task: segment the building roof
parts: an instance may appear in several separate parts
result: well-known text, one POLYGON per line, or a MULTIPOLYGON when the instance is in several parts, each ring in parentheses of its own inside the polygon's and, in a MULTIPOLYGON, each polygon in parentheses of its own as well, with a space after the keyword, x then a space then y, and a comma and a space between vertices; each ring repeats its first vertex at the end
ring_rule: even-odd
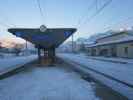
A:
POLYGON ((133 40, 133 30, 127 30, 123 31, 118 31, 120 32, 116 31, 118 32, 113 32, 110 34, 108 34, 102 37, 97 39, 96 41, 102 39, 114 36, 119 35, 125 33, 128 35, 123 38, 117 39, 119 40, 107 41, 101 43, 99 42, 92 43, 85 46, 88 47, 93 47, 105 45, 112 44, 117 44, 121 43, 132 42, 133 40))
POLYGON ((126 30, 122 31, 116 31, 112 32, 114 31, 110 32, 110 34, 104 36, 97 39, 96 40, 96 41, 106 38, 111 37, 125 33, 129 34, 133 33, 133 30, 126 30))
POLYGON ((7 30, 14 35, 16 35, 16 36, 24 39, 34 44, 38 47, 43 48, 50 48, 54 47, 56 48, 61 44, 70 36, 75 32, 76 32, 76 29, 74 28, 48 28, 45 32, 41 32, 40 29, 24 28, 12 28, 7 30))
POLYGON ((113 44, 117 44, 124 43, 133 42, 133 36, 129 36, 127 37, 121 38, 121 39, 110 41, 100 43, 92 44, 85 47, 93 47, 105 45, 113 44))

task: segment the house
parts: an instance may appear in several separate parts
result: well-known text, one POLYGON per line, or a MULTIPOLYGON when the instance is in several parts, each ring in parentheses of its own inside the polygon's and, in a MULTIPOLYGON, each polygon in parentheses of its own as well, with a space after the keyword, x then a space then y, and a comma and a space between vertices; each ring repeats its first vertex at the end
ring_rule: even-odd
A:
POLYGON ((107 35, 103 37, 96 39, 94 43, 92 44, 86 45, 87 51, 88 49, 88 54, 91 56, 99 56, 114 57, 120 57, 129 58, 133 58, 133 31, 131 30, 126 30, 124 31, 112 32, 112 34, 107 35))

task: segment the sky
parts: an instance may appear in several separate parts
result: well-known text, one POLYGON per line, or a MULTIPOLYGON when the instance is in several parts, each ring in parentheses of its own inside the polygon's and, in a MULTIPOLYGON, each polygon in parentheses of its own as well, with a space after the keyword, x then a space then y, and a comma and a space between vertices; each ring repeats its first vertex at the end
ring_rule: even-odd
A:
MULTIPOLYGON (((43 24, 50 28, 57 27, 70 27, 77 28, 78 31, 75 33, 74 38, 76 39, 80 37, 82 37, 86 38, 96 33, 101 33, 111 29, 117 29, 131 27, 133 26, 133 15, 132 11, 133 7, 133 0, 112 0, 112 2, 106 7, 96 16, 90 20, 89 19, 96 11, 98 9, 106 2, 109 0, 97 0, 97 7, 95 1, 96 0, 40 0, 40 4, 44 13, 43 20, 40 14, 39 9, 37 4, 37 0, 1 0, 0 3, 0 37, 8 37, 8 39, 12 38, 16 39, 14 36, 7 32, 7 29, 10 28, 14 27, 14 25, 17 27, 23 27, 27 28, 29 27, 38 28, 43 24), (89 10, 87 9, 90 8, 89 10)), ((21 41, 23 40, 17 39, 17 41, 21 41)))

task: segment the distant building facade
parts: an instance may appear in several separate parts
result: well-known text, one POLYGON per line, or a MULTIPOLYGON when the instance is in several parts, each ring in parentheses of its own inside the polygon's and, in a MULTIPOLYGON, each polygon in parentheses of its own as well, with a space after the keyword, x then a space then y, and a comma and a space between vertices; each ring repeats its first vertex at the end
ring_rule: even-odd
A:
POLYGON ((114 32, 114 33, 104 37, 98 38, 95 42, 95 43, 87 45, 86 46, 88 53, 91 56, 99 56, 114 57, 130 58, 133 58, 133 31, 123 31, 119 32, 114 32))

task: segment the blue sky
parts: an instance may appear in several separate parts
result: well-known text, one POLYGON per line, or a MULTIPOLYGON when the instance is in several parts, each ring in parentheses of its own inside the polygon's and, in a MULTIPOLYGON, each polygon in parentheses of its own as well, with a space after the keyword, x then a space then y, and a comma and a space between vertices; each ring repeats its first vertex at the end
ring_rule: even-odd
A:
MULTIPOLYGON (((96 33, 100 33, 110 29, 117 29, 123 27, 123 28, 131 26, 133 26, 133 15, 132 11, 133 7, 133 0, 112 0, 112 1, 104 10, 91 20, 92 21, 87 22, 89 17, 95 13, 96 9, 95 5, 87 12, 88 7, 93 4, 95 0, 40 0, 43 11, 45 16, 44 17, 44 21, 41 20, 40 12, 39 11, 36 0, 1 0, 0 3, 0 35, 2 37, 14 37, 9 33, 5 31, 10 27, 6 27, 2 25, 1 24, 2 23, 9 25, 7 26, 13 27, 13 26, 9 24, 14 24, 18 27, 38 27, 43 24, 46 24, 47 27, 73 27, 78 28, 77 34, 76 32, 75 34, 75 38, 82 37, 88 37, 93 34, 96 33), (81 18, 81 27, 78 27, 78 22, 81 18)), ((98 4, 97 5, 97 9, 101 7, 104 3, 108 1, 109 0, 97 0, 98 4)))

